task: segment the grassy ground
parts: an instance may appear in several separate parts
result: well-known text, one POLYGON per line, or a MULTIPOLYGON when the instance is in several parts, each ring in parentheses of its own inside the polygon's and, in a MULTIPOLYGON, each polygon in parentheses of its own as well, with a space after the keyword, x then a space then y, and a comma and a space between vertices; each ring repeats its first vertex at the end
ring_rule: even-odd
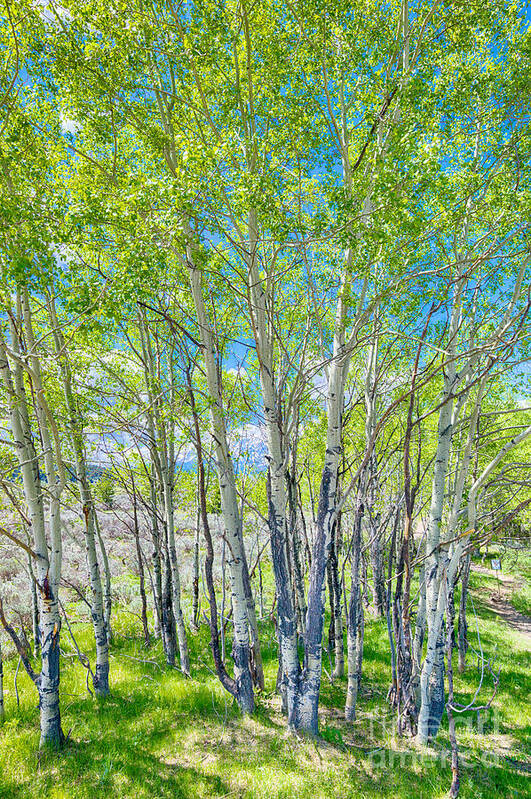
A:
MULTIPOLYGON (((394 738, 393 717, 385 701, 390 673, 385 624, 376 620, 367 621, 363 684, 356 723, 347 726, 340 716, 345 693, 344 681, 332 686, 324 676, 320 741, 297 740, 286 732, 273 689, 276 671, 273 629, 267 622, 261 626, 268 691, 258 698, 256 715, 243 721, 208 669, 210 660, 206 630, 191 638, 193 664, 202 661, 190 681, 165 668, 159 644, 146 651, 142 646, 131 616, 120 614, 115 623, 115 640, 111 663, 112 697, 100 703, 86 693, 84 670, 72 659, 62 670, 62 714, 64 731, 69 733, 69 742, 63 753, 38 755, 38 715, 35 690, 24 673, 17 677, 21 708, 17 708, 13 680, 16 661, 5 664, 6 721, 0 732, 0 799, 148 799, 183 799, 232 797, 239 799, 349 797, 444 797, 450 784, 446 722, 434 748, 419 752, 411 742, 394 738)), ((528 796, 529 782, 524 770, 530 719, 526 704, 530 691, 530 652, 525 635, 512 629, 481 601, 482 575, 474 574, 472 583, 482 648, 489 656, 496 650, 501 673, 501 686, 490 710, 466 716, 457 728, 464 763, 461 796, 483 798, 528 796)), ((476 657, 470 651, 467 672, 457 678, 458 701, 471 699, 479 681, 476 657)), ((82 622, 73 626, 83 649, 90 650, 90 629, 82 622)), ((470 614, 470 638, 475 648, 475 619, 470 614)), ((478 700, 490 697, 490 684, 487 680, 478 700)), ((67 630, 63 627, 63 647, 71 651, 67 630)))
POLYGON ((516 586, 511 597, 511 603, 518 612, 524 615, 531 617, 531 555, 513 552, 507 557, 503 557, 502 566, 506 572, 513 576, 516 582, 516 586))

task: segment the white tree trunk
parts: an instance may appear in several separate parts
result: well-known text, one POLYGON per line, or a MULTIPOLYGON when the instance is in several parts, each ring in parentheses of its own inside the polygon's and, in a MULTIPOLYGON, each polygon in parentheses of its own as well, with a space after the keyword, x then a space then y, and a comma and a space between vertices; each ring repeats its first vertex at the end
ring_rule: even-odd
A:
MULTIPOLYGON (((11 364, 6 341, 0 329, 0 374, 7 396, 9 421, 22 477, 24 496, 28 511, 33 539, 33 547, 36 557, 35 568, 40 608, 41 672, 36 681, 39 697, 41 738, 40 746, 49 745, 60 746, 64 740, 61 724, 59 704, 60 654, 59 644, 60 620, 57 591, 59 585, 61 564, 60 517, 58 520, 58 496, 62 485, 54 480, 55 469, 47 454, 47 478, 53 480, 48 484, 55 495, 50 502, 50 520, 51 546, 49 551, 46 534, 44 500, 40 477, 39 464, 35 447, 19 358, 21 354, 17 330, 12 324, 11 329, 14 358, 11 364)), ((52 450, 48 433, 47 422, 42 411, 43 398, 41 395, 41 435, 52 450)), ((19 302, 19 320, 23 316, 19 302)), ((39 375, 34 372, 32 376, 39 380, 39 375)))
MULTIPOLYGON (((139 327, 142 344, 146 387, 150 401, 150 410, 146 411, 146 420, 150 437, 150 449, 153 467, 158 479, 163 503, 169 562, 171 573, 172 609, 179 650, 180 668, 185 675, 190 676, 190 667, 188 645, 181 602, 181 585, 176 550, 174 506, 173 493, 175 462, 173 448, 173 434, 172 421, 168 422, 164 419, 159 406, 160 389, 157 380, 157 371, 148 324, 139 314, 139 327)), ((172 629, 166 629, 164 638, 166 659, 171 663, 173 656, 172 629)), ((173 410, 173 363, 170 357, 168 366, 173 410)), ((168 613, 165 621, 169 622, 168 613)))
POLYGON ((72 384, 71 368, 65 348, 65 342, 56 319, 54 306, 52 301, 49 306, 53 323, 57 357, 61 365, 63 380, 63 387, 68 414, 67 423, 73 452, 82 507, 84 537, 91 595, 91 614, 96 646, 96 664, 93 682, 95 693, 100 696, 109 695, 109 645, 107 627, 105 620, 103 593, 101 576, 96 547, 96 511, 87 473, 86 457, 83 436, 83 425, 78 412, 72 384))
POLYGON ((281 685, 284 692, 289 726, 296 726, 300 668, 297 645, 297 621, 291 588, 291 577, 288 566, 287 535, 287 453, 283 445, 280 412, 280 400, 275 383, 274 335, 270 320, 267 295, 263 287, 258 266, 258 233, 256 216, 252 211, 248 218, 249 248, 247 259, 249 281, 250 313, 257 353, 268 443, 268 521, 278 606, 278 631, 282 674, 281 685))
POLYGON ((230 573, 234 627, 233 654, 235 669, 235 679, 238 686, 238 702, 242 713, 251 713, 254 708, 253 686, 249 664, 250 647, 249 642, 248 613, 243 560, 245 556, 233 465, 229 450, 223 409, 221 388, 216 359, 216 353, 212 329, 203 298, 201 272, 195 267, 190 243, 187 248, 187 258, 190 284, 198 322, 205 361, 207 382, 210 399, 210 413, 221 498, 222 510, 225 529, 224 534, 228 551, 227 561, 230 573))
POLYGON ((454 397, 458 381, 455 357, 457 349, 457 339, 461 318, 461 296, 463 288, 463 283, 460 270, 454 292, 448 338, 447 357, 448 361, 444 378, 443 397, 438 419, 437 442, 426 545, 426 557, 424 565, 426 600, 427 644, 426 656, 422 666, 420 678, 420 707, 418 721, 417 739, 419 743, 426 744, 429 738, 430 726, 430 679, 437 657, 437 646, 445 605, 440 605, 441 572, 442 560, 447 558, 447 553, 439 548, 441 527, 447 474, 455 421, 454 406, 454 397))

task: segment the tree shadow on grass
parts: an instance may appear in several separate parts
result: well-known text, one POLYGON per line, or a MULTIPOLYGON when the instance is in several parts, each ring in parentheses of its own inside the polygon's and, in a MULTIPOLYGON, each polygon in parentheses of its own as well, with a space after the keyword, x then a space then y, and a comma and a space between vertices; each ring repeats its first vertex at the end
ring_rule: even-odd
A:
MULTIPOLYGON (((97 799, 107 796, 166 799, 195 799, 201 797, 223 796, 230 792, 230 787, 219 776, 205 774, 198 769, 178 761, 166 762, 148 749, 168 734, 168 729, 160 727, 149 732, 131 736, 127 734, 127 720, 133 718, 130 712, 127 718, 107 727, 103 733, 101 729, 95 729, 90 740, 69 740, 63 751, 35 757, 35 770, 40 776, 38 782, 42 787, 34 793, 36 785, 34 774, 29 777, 26 783, 0 782, 0 796, 4 799, 28 799, 32 795, 46 797, 53 789, 59 795, 97 799)), ((120 713, 121 702, 115 702, 115 713, 120 713)), ((142 708, 138 708, 138 714, 142 714, 142 708)))

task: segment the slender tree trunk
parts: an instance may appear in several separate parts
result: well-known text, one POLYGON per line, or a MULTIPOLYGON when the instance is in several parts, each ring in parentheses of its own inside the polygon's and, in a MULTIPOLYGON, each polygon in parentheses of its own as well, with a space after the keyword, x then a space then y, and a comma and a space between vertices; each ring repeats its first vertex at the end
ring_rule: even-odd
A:
MULTIPOLYGON (((36 578, 39 594, 41 658, 41 674, 31 676, 39 692, 41 747, 49 744, 59 747, 65 741, 61 726, 59 699, 60 668, 59 664, 60 650, 59 643, 61 622, 58 607, 57 594, 60 582, 62 555, 60 512, 60 496, 65 480, 57 437, 57 430, 50 436, 49 425, 53 422, 48 416, 37 351, 33 349, 30 359, 36 392, 39 430, 43 445, 46 476, 50 498, 48 528, 50 536, 50 548, 47 541, 43 496, 38 458, 35 448, 35 437, 31 426, 21 365, 22 345, 20 331, 10 318, 12 347, 17 357, 11 368, 3 332, 0 327, 0 375, 6 391, 9 420, 20 468, 25 499, 28 509, 36 561, 36 578)), ((28 295, 24 293, 24 302, 17 291, 17 314, 21 325, 24 310, 24 325, 28 339, 33 339, 28 295)))
MULTIPOLYGON (((150 400, 151 411, 146 412, 146 420, 151 443, 151 459, 160 487, 164 512, 165 530, 171 575, 171 583, 174 625, 179 651, 180 667, 183 674, 189 676, 190 668, 188 646, 181 603, 181 593, 180 578, 177 560, 175 534, 175 522, 173 492, 175 468, 173 420, 171 414, 167 420, 161 402, 160 360, 162 356, 156 340, 154 346, 147 321, 139 310, 138 323, 142 346, 144 365, 144 377, 150 400)), ((168 376, 170 387, 170 408, 172 412, 175 402, 173 350, 169 349, 168 358, 169 363, 168 376)))
POLYGON ((445 708, 444 665, 445 641, 445 620, 443 618, 435 650, 434 665, 430 675, 429 685, 428 700, 429 713, 428 714, 428 742, 433 741, 437 735, 445 708))
POLYGON ((396 537, 400 516, 400 505, 398 502, 394 521, 389 553, 387 576, 386 601, 386 619, 391 658, 391 684, 387 698, 393 706, 395 705, 397 696, 398 684, 395 641, 391 613, 392 581, 393 567, 395 559, 396 537))
POLYGON ((385 614, 385 585, 382 548, 377 525, 371 522, 369 527, 371 563, 373 582, 373 609, 376 616, 382 618, 385 614))
POLYGON ((178 645, 181 671, 189 677, 190 671, 189 654, 181 602, 181 595, 180 578, 177 560, 175 534, 172 486, 170 478, 165 469, 163 480, 163 491, 165 515, 167 527, 168 541, 168 549, 170 561, 172 588, 173 612, 178 645))
POLYGON ((27 649, 13 628, 6 620, 1 599, 0 603, 0 621, 15 645, 16 649, 28 675, 35 685, 39 695, 40 723, 41 734, 40 747, 50 746, 56 748, 60 748, 65 741, 61 726, 59 703, 60 661, 59 634, 59 624, 60 620, 57 601, 52 596, 50 583, 44 583, 40 594, 41 600, 41 624, 42 636, 41 655, 41 670, 39 674, 35 673, 30 662, 27 649))
POLYGON ((32 561, 32 557, 28 554, 28 565, 30 576, 30 587, 32 602, 32 621, 33 643, 33 653, 35 658, 38 658, 40 653, 40 643, 39 620, 39 610, 36 581, 32 561))
POLYGON ((228 692, 237 699, 239 687, 236 680, 229 675, 226 669, 224 657, 224 587, 223 591, 221 623, 222 635, 222 647, 220 652, 220 636, 218 624, 218 618, 217 601, 213 574, 214 558, 214 548, 208 515, 207 504, 207 493, 201 434, 197 409, 191 379, 190 369, 188 365, 185 370, 187 380, 188 396, 193 419, 194 431, 194 441, 197 458, 197 469, 199 512, 197 527, 198 531, 201 523, 206 544, 205 571, 205 579, 209 600, 209 622, 211 638, 211 645, 216 672, 221 683, 228 692))
POLYGON ((158 549, 153 548, 151 554, 153 573, 152 585, 154 616, 154 637, 163 640, 162 623, 162 571, 160 553, 158 549))
POLYGON ((328 656, 331 668, 333 670, 332 666, 335 647, 335 597, 333 585, 331 562, 330 556, 327 563, 326 575, 327 589, 330 613, 330 620, 328 629, 327 644, 328 656))
POLYGON ((361 687, 362 679, 362 667, 364 643, 365 619, 365 613, 361 597, 358 598, 358 607, 359 611, 356 644, 356 670, 357 684, 358 692, 361 687))
POLYGON ((363 490, 361 484, 358 490, 357 505, 355 514, 353 536, 351 551, 351 591, 347 619, 347 691, 345 707, 345 717, 347 721, 353 721, 355 717, 358 688, 358 671, 357 648, 358 625, 360 617, 361 590, 359 576, 359 572, 361 549, 361 532, 364 511, 363 498, 363 490))
POLYGON ((167 536, 165 533, 163 564, 163 576, 161 601, 162 607, 162 625, 163 647, 167 664, 172 667, 175 665, 176 643, 175 624, 173 612, 172 591, 172 575, 167 542, 167 536))
POLYGON ((334 663, 333 678, 338 679, 342 678, 344 674, 344 650, 341 587, 338 558, 341 542, 341 514, 339 514, 332 539, 329 562, 333 600, 333 616, 331 623, 333 634, 334 663))
POLYGON ((426 594, 425 571, 424 563, 421 563, 419 571, 419 598, 417 610, 415 629, 415 633, 413 641, 413 660, 412 689, 415 697, 416 707, 420 708, 420 677, 422 662, 422 655, 426 629, 426 594))
POLYGON ((271 537, 271 548, 277 595, 277 633, 279 641, 279 682, 290 728, 296 726, 299 695, 300 668, 297 644, 297 625, 288 566, 285 535, 285 517, 283 520, 281 511, 277 513, 277 509, 282 508, 282 502, 274 492, 281 492, 285 486, 278 479, 273 482, 270 468, 268 475, 269 528, 271 537))
MULTIPOLYGON (((338 475, 342 454, 342 422, 346 373, 349 361, 344 352, 344 322, 345 314, 344 297, 349 277, 343 283, 338 303, 334 355, 329 371, 327 407, 327 429, 325 459, 322 475, 316 525, 316 530, 309 581, 305 636, 304 686, 299 706, 298 726, 314 735, 318 733, 318 704, 321 680, 322 644, 325 598, 325 574, 334 526, 337 520, 338 475)), ((345 258, 349 263, 353 255, 349 249, 345 258)))
POLYGON ((104 582, 103 586, 104 618, 109 646, 112 642, 112 579, 109 559, 106 546, 101 531, 98 515, 95 513, 95 521, 99 547, 103 564, 104 582))
POLYGON ((41 594, 41 612, 40 616, 41 642, 41 671, 37 679, 37 684, 39 696, 41 737, 40 746, 46 745, 61 746, 65 740, 61 725, 59 698, 60 670, 60 650, 59 641, 60 619, 57 601, 50 590, 50 586, 44 585, 41 594))
MULTIPOLYGON (((363 533, 363 527, 362 525, 361 536, 361 552, 360 561, 361 573, 360 577, 362 589, 362 594, 364 603, 367 608, 370 606, 369 597, 370 593, 369 588, 368 574, 366 552, 366 548, 363 533)), ((373 605, 374 607, 374 600, 373 605)))
POLYGON ((280 683, 284 692, 289 725, 294 726, 296 719, 300 668, 297 644, 297 621, 294 598, 294 587, 289 561, 288 523, 292 516, 288 510, 289 494, 287 465, 287 445, 283 432, 281 401, 275 375, 274 350, 274 335, 271 325, 270 295, 266 284, 265 289, 259 272, 258 227, 256 212, 250 211, 248 215, 248 228, 249 249, 247 259, 249 282, 250 313, 258 358, 269 454, 268 485, 268 519, 273 567, 276 588, 278 621, 277 628, 282 672, 280 683))
POLYGON ((466 655, 468 647, 468 639, 467 635, 468 629, 466 617, 466 611, 468 588, 470 573, 471 555, 469 551, 465 557, 461 579, 461 591, 458 621, 458 668, 460 673, 464 672, 466 665, 466 655))
POLYGON ((193 578, 192 620, 192 625, 195 630, 199 630, 200 614, 200 598, 199 594, 200 576, 200 521, 198 517, 197 521, 194 542, 194 555, 193 578))
POLYGON ((250 668, 249 624, 248 598, 246 592, 246 579, 248 575, 235 482, 234 468, 229 451, 225 423, 220 382, 213 334, 203 298, 201 272, 195 268, 191 243, 187 248, 187 261, 190 269, 189 276, 203 348, 206 368, 208 389, 211 401, 210 410, 225 531, 224 537, 228 548, 228 563, 230 571, 234 627, 233 654, 237 687, 237 700, 242 713, 251 713, 254 708, 253 686, 250 668))
MULTIPOLYGON (((440 580, 442 572, 441 560, 446 557, 438 548, 447 474, 454 421, 453 406, 453 394, 457 378, 455 362, 450 362, 445 380, 443 403, 439 413, 437 443, 429 521, 426 543, 425 577, 426 585, 426 614, 428 635, 426 656, 421 670, 420 687, 420 705, 417 736, 419 743, 427 744, 432 727, 430 716, 430 681, 435 665, 440 661, 439 646, 440 633, 444 609, 440 602, 440 580)), ((455 351, 455 341, 459 319, 458 302, 454 301, 450 330, 450 340, 449 357, 452 358, 455 351)), ((436 685, 439 679, 436 674, 434 680, 436 685)))
POLYGON ((306 604, 302 560, 304 556, 301 536, 299 528, 299 520, 300 516, 298 498, 298 491, 294 476, 295 472, 294 464, 291 470, 287 476, 288 486, 289 516, 289 537, 288 542, 291 547, 292 579, 294 588, 295 604, 297 619, 297 628, 299 639, 303 638, 304 629, 306 618, 306 604))
POLYGON ((368 495, 363 499, 366 510, 364 520, 367 530, 372 571, 373 593, 373 610, 376 616, 382 617, 385 613, 385 589, 383 563, 383 556, 379 532, 378 520, 379 516, 376 505, 378 490, 377 459, 372 438, 376 424, 377 406, 377 363, 379 338, 378 327, 379 312, 377 307, 374 313, 372 340, 369 346, 365 379, 365 406, 366 412, 365 433, 366 445, 370 453, 367 470, 368 478, 365 482, 365 489, 368 495))
POLYGON ((68 412, 68 429, 74 455, 77 480, 80 492, 84 522, 84 533, 87 564, 91 594, 91 615, 96 645, 96 666, 93 681, 95 693, 101 697, 109 694, 109 645, 104 613, 103 594, 100 571, 96 549, 96 512, 88 477, 83 437, 83 426, 73 389, 70 363, 66 352, 64 339, 56 317, 53 300, 48 304, 53 322, 56 353, 62 369, 64 395, 68 412))
MULTIPOLYGON (((452 758, 451 764, 452 776, 452 781, 449 793, 449 798, 454 799, 458 796, 460 784, 459 765, 459 760, 456 733, 455 716, 452 708, 454 700, 453 669, 452 661, 453 641, 454 620, 453 605, 449 602, 447 608, 448 629, 447 633, 446 648, 447 677, 448 681, 448 698, 446 706, 449 728, 449 737, 451 746, 452 758)), ((450 588, 449 595, 448 599, 450 599, 450 588)))
POLYGON ((263 585, 263 580, 261 562, 261 549, 260 538, 257 530, 257 536, 256 541, 258 556, 257 569, 258 567, 259 589, 259 596, 260 618, 263 620, 265 612, 264 604, 263 585))
POLYGON ((5 718, 4 696, 3 677, 3 659, 1 641, 0 639, 0 725, 2 724, 5 718))
POLYGON ((222 582, 222 586, 220 610, 220 619, 221 641, 222 660, 225 662, 226 657, 225 638, 225 626, 226 604, 226 545, 225 538, 223 538, 221 546, 221 560, 222 582))
POLYGON ((251 672, 254 685, 262 691, 265 689, 265 681, 261 651, 260 641, 255 602, 248 567, 246 554, 244 550, 242 558, 243 564, 244 580, 248 618, 250 637, 250 658, 251 672))
POLYGON ((90 494, 83 491, 82 497, 85 501, 83 505, 83 513, 85 518, 86 550, 91 590, 91 613, 95 636, 96 646, 96 669, 93 680, 94 688, 97 695, 104 696, 109 695, 109 644, 107 634, 107 627, 105 623, 102 586, 98 561, 96 552, 94 532, 94 508, 91 502, 90 494))
POLYGON ((411 736, 415 735, 417 722, 417 708, 413 686, 413 666, 410 615, 409 610, 411 576, 410 563, 410 540, 412 529, 412 499, 409 488, 409 481, 406 479, 406 504, 403 537, 397 567, 397 576, 393 607, 393 617, 395 637, 397 652, 397 689, 395 699, 397 709, 398 729, 399 736, 405 734, 411 736))
POLYGON ((152 552, 151 556, 153 572, 153 595, 155 614, 155 636, 162 639, 164 649, 168 634, 163 628, 163 586, 160 529, 157 513, 157 496, 154 476, 153 474, 150 480, 151 502, 151 523, 150 528, 152 544, 152 552))
POLYGON ((141 600, 141 615, 143 630, 144 640, 146 648, 149 648, 151 644, 149 629, 147 607, 147 600, 145 588, 145 573, 143 559, 143 555, 140 543, 140 535, 138 519, 137 502, 136 493, 133 482, 133 495, 132 499, 133 507, 133 533, 135 542, 135 546, 137 558, 137 565, 139 576, 139 589, 141 600))

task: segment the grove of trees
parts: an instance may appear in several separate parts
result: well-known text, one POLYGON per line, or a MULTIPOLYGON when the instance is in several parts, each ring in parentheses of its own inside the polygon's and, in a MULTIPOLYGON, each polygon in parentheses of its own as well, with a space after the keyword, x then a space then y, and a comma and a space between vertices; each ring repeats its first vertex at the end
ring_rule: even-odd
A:
POLYGON ((331 679, 344 687, 344 718, 353 721, 363 672, 364 623, 368 614, 387 620, 389 695, 399 733, 429 745, 447 712, 453 753, 451 796, 459 791, 458 743, 455 735, 452 650, 461 672, 467 664, 467 592, 472 554, 493 538, 530 530, 531 409, 528 398, 531 333, 530 144, 531 55, 526 3, 497 0, 340 0, 189 0, 82 0, 5 0, 1 9, 0 202, 0 558, 0 613, 2 644, 15 648, 39 695, 41 745, 63 746, 60 668, 67 599, 75 589, 87 605, 95 641, 95 663, 79 652, 94 694, 112 694, 113 611, 116 600, 106 508, 113 506, 129 533, 125 569, 136 576, 145 644, 160 637, 167 665, 193 675, 189 636, 208 625, 212 668, 243 714, 251 714, 264 681, 259 622, 265 600, 275 625, 278 666, 277 689, 290 730, 318 735, 321 680, 331 679), (87 555, 81 582, 72 584, 73 535, 87 555), (32 622, 28 635, 15 610, 21 596, 32 622), (271 573, 275 595, 264 600, 263 581, 271 573), (179 547, 185 530, 191 546, 179 547))

